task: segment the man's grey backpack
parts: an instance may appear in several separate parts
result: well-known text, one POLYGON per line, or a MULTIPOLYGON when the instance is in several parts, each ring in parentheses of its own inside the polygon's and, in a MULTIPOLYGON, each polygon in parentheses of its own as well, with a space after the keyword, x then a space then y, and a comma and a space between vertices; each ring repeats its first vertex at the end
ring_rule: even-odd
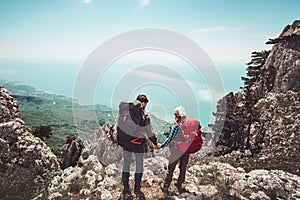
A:
POLYGON ((144 114, 140 101, 137 100, 133 101, 121 101, 119 105, 119 113, 117 127, 117 138, 118 144, 124 147, 134 144, 138 145, 143 143, 142 142, 143 138, 142 137, 142 130, 145 125, 144 114))

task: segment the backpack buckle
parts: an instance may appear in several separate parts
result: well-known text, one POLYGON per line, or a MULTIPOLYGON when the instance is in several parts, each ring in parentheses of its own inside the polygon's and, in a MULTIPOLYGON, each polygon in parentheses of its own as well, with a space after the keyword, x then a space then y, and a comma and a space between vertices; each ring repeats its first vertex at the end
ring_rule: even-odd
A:
POLYGON ((140 141, 136 141, 140 139, 143 133, 141 131, 140 134, 137 138, 132 139, 130 142, 133 144, 136 144, 139 145, 143 143, 140 141))

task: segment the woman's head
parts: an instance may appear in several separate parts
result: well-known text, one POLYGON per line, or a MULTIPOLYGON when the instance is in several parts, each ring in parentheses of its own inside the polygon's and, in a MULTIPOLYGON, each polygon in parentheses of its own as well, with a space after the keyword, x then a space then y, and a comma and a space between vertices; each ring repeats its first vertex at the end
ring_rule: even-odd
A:
POLYGON ((180 119, 184 117, 186 117, 186 112, 184 107, 180 106, 178 107, 176 107, 174 111, 174 114, 176 119, 180 119))

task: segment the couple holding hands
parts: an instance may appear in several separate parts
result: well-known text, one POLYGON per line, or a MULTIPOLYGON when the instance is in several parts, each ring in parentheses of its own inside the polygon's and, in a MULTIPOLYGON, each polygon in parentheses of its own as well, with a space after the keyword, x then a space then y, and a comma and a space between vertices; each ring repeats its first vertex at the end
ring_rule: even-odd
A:
MULTIPOLYGON (((182 193, 186 191, 182 186, 185 180, 186 171, 189 158, 189 153, 184 153, 179 149, 177 144, 182 140, 182 129, 181 125, 185 122, 187 118, 185 109, 183 107, 179 107, 175 108, 174 113, 174 123, 171 129, 169 136, 165 140, 165 141, 159 144, 155 135, 152 131, 149 115, 144 112, 148 102, 148 98, 144 94, 140 94, 136 99, 140 104, 141 109, 143 113, 143 118, 145 122, 143 127, 143 131, 155 146, 157 150, 169 146, 170 150, 170 154, 167 172, 164 181, 161 185, 161 189, 166 195, 172 180, 173 173, 178 162, 179 164, 180 173, 175 185, 177 188, 179 193, 182 193)), ((139 137, 132 140, 127 145, 123 143, 121 145, 123 148, 123 155, 124 161, 122 173, 122 183, 124 188, 122 193, 125 199, 132 199, 129 184, 130 168, 130 164, 132 160, 131 156, 134 152, 136 165, 134 177, 135 184, 134 187, 134 192, 136 195, 137 199, 145 199, 143 192, 141 190, 141 183, 143 172, 143 163, 145 148, 145 138, 139 137)), ((200 123, 199 126, 199 133, 200 131, 200 123)))

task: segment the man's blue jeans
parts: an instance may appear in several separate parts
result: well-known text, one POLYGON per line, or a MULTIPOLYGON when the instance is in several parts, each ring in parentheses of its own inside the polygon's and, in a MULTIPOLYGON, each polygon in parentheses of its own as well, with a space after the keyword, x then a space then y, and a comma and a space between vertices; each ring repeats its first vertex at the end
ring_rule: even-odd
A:
POLYGON ((128 183, 130 174, 130 165, 132 161, 132 152, 135 156, 136 166, 135 171, 135 175, 134 179, 136 182, 140 182, 142 178, 144 168, 143 167, 143 163, 144 153, 134 153, 135 152, 126 151, 124 148, 123 150, 123 156, 124 160, 122 176, 122 183, 128 183))

